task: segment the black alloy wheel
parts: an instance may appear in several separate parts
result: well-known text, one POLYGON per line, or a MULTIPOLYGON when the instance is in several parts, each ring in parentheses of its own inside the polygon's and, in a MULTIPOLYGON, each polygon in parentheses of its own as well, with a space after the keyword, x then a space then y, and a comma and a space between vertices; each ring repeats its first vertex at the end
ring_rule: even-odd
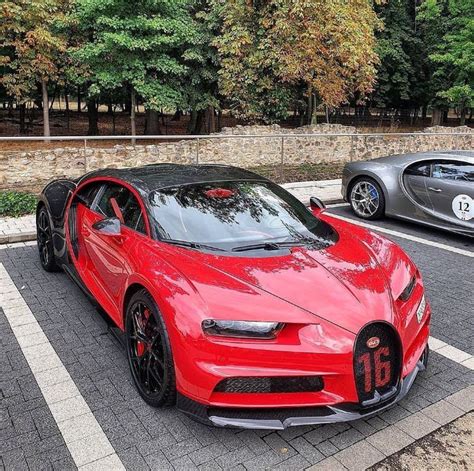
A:
POLYGON ((41 264, 44 270, 50 272, 57 271, 59 268, 55 261, 52 234, 52 230, 49 215, 47 209, 43 206, 38 213, 36 222, 37 230, 37 245, 41 264))
POLYGON ((132 296, 128 305, 126 315, 126 326, 127 352, 131 373, 137 389, 144 400, 153 407, 157 407, 173 405, 176 399, 175 373, 170 343, 166 327, 154 300, 146 290, 141 290, 132 296))

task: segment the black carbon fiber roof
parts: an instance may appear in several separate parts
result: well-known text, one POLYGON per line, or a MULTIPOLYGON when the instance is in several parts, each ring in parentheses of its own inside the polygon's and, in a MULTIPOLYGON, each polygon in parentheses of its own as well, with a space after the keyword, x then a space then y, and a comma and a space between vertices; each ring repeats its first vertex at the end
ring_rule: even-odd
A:
POLYGON ((148 166, 120 169, 107 168, 95 171, 89 173, 80 179, 80 182, 97 177, 110 177, 119 179, 128 183, 134 187, 142 193, 150 194, 150 192, 164 188, 193 184, 222 181, 265 181, 266 179, 250 171, 232 166, 212 164, 192 165, 168 164, 153 164, 148 166))

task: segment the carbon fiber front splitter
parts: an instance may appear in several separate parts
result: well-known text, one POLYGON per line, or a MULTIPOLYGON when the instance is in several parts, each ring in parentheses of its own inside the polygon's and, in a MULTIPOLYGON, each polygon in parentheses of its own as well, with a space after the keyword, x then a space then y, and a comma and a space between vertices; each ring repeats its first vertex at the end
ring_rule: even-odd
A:
POLYGON ((392 407, 406 396, 413 384, 418 373, 426 368, 428 356, 428 346, 413 370, 400 383, 396 393, 388 399, 380 398, 379 402, 371 407, 361 408, 357 405, 349 404, 334 406, 295 408, 263 409, 217 408, 205 406, 182 395, 178 395, 177 408, 197 420, 208 424, 223 427, 232 427, 248 429, 261 429, 282 430, 290 426, 310 425, 343 422, 369 418, 392 407))

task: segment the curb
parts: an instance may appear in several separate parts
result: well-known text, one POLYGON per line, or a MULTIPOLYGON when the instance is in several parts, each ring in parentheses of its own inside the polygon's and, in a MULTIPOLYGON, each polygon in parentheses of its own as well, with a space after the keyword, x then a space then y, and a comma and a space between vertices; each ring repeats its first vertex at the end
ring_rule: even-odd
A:
POLYGON ((0 235, 0 245, 12 243, 24 242, 36 240, 36 232, 23 232, 21 233, 16 233, 5 235, 0 235))

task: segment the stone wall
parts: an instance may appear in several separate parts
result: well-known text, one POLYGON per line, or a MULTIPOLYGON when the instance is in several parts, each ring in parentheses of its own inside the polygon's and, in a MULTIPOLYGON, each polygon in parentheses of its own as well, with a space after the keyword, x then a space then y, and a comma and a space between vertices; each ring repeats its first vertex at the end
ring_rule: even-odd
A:
POLYGON ((362 135, 353 127, 337 125, 316 125, 289 130, 273 126, 238 126, 234 128, 226 128, 214 138, 202 138, 197 140, 183 140, 153 145, 119 145, 109 148, 62 148, 21 152, 0 150, 0 190, 12 189, 37 192, 48 182, 56 178, 67 177, 77 177, 89 171, 105 167, 128 167, 160 162, 189 163, 222 163, 244 167, 256 167, 260 165, 312 163, 371 159, 385 155, 433 150, 474 149, 474 130, 465 126, 456 128, 434 127, 406 136, 393 134, 388 136, 362 135))

